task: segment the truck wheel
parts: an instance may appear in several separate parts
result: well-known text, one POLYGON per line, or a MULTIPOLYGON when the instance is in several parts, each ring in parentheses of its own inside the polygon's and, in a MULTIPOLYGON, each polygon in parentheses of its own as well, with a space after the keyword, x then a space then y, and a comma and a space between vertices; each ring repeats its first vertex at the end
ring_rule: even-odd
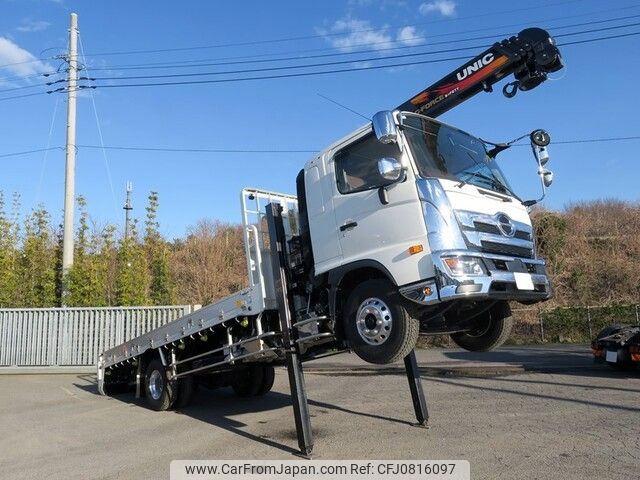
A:
POLYGON ((193 397, 195 390, 195 384, 193 376, 187 376, 178 379, 177 382, 178 386, 177 391, 177 398, 175 402, 174 406, 178 408, 183 408, 187 406, 191 401, 193 397))
POLYGON ((146 369, 145 376, 145 392, 146 401, 150 408, 159 411, 163 411, 171 408, 176 399, 176 387, 175 382, 171 382, 167 380, 166 371, 160 360, 157 359, 150 362, 146 369))
POLYGON ((264 371, 261 364, 256 364, 254 363, 237 369, 234 373, 231 386, 236 394, 241 397, 249 397, 257 395, 263 385, 264 371))
POLYGON ((473 327, 470 331, 455 333, 451 335, 452 340, 459 346, 468 351, 490 351, 502 345, 508 338, 511 332, 513 322, 509 305, 505 302, 500 302, 473 320, 473 327))
POLYGON ((395 288, 389 281, 380 279, 364 281, 352 291, 347 300, 343 315, 344 331, 356 354, 362 359, 370 363, 379 364, 386 364, 396 362, 408 355, 415 346, 419 331, 419 322, 411 317, 402 305, 400 297, 395 288))
POLYGON ((261 385, 256 395, 261 396, 267 393, 272 389, 275 379, 275 370, 272 364, 262 364, 263 368, 263 376, 261 385))

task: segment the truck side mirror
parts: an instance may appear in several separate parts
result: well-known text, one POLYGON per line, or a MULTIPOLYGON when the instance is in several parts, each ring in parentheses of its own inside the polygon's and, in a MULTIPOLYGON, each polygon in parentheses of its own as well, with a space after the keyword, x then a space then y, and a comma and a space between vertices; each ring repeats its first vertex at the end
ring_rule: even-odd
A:
POLYGON ((378 160, 377 167, 378 165, 378 171, 380 175, 384 180, 394 183, 400 180, 402 176, 403 172, 403 168, 401 163, 397 159, 390 157, 386 157, 378 160))
POLYGON ((546 188, 550 187, 553 181, 553 173, 549 170, 545 169, 544 166, 549 162, 549 156, 547 148, 551 141, 550 136, 545 130, 539 129, 533 131, 530 135, 530 140, 532 149, 538 168, 537 172, 541 182, 542 188, 542 196, 536 200, 530 200, 523 202, 525 206, 531 206, 543 200, 546 194, 546 188))
POLYGON ((372 128, 379 142, 383 143, 383 144, 398 143, 398 131, 392 111, 379 111, 372 118, 372 128))

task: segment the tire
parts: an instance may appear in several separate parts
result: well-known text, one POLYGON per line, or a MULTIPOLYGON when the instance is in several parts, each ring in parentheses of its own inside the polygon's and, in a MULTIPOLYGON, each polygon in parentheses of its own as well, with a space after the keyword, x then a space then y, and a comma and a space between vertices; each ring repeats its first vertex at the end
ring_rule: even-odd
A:
POLYGON ((193 376, 186 376, 178 379, 177 398, 175 401, 174 406, 177 408, 183 408, 187 406, 191 401, 195 392, 195 384, 193 376))
POLYGON ((387 364, 396 362, 408 355, 415 346, 419 332, 419 322, 409 316, 396 289, 389 281, 381 279, 366 280, 354 288, 347 300, 343 313, 343 326, 345 335, 357 355, 367 362, 375 364, 387 364))
POLYGON ((275 380, 275 370, 272 364, 262 364, 263 370, 263 377, 261 385, 255 396, 260 396, 264 395, 269 392, 272 388, 275 380))
POLYGON ((459 346, 464 349, 470 351, 490 351, 504 344, 510 335, 512 329, 513 321, 508 303, 504 302, 500 302, 473 320, 474 328, 469 331, 455 333, 451 335, 452 340, 459 346))
POLYGON ((172 407, 176 399, 177 387, 175 383, 167 381, 166 371, 160 360, 156 359, 151 361, 148 365, 145 372, 145 396, 148 406, 154 410, 159 411, 167 410, 172 407))
POLYGON ((256 396, 263 386, 264 370, 261 364, 256 364, 254 363, 237 369, 234 373, 233 380, 231 385, 237 396, 244 397, 249 397, 256 396))

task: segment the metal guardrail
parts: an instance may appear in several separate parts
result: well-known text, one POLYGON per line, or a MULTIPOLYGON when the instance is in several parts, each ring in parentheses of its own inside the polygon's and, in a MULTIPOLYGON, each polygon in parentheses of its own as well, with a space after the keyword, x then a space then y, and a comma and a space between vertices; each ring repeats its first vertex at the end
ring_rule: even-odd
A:
POLYGON ((41 366, 94 366, 100 353, 196 310, 200 306, 181 305, 177 306, 132 307, 100 307, 21 309, 0 309, 0 367, 41 366))

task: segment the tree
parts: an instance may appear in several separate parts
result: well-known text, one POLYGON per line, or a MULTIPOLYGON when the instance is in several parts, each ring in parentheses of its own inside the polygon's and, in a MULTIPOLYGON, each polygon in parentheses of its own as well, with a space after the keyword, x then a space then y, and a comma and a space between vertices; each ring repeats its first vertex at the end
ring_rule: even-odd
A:
POLYGON ((28 216, 25 222, 25 231, 22 250, 18 263, 19 293, 18 305, 31 308, 44 307, 51 307, 57 305, 56 288, 56 274, 55 241, 51 230, 49 213, 40 205, 28 216))
POLYGON ((151 302, 155 305, 168 305, 173 303, 173 289, 169 264, 169 249, 167 243, 162 237, 159 231, 159 223, 157 219, 157 212, 159 205, 159 198, 157 192, 152 191, 149 195, 146 209, 145 234, 144 242, 147 259, 150 269, 150 284, 149 295, 151 302))
POLYGON ((98 253, 100 239, 96 234, 90 231, 89 218, 86 208, 86 200, 80 195, 77 199, 79 214, 79 224, 74 247, 74 262, 65 279, 67 290, 64 301, 67 306, 107 306, 106 289, 106 272, 107 268, 98 253))
MULTIPOLYGON (((17 222, 15 220, 15 213, 12 219, 7 214, 5 207, 4 193, 0 190, 0 307, 11 307, 16 305, 16 296, 18 281, 17 263, 18 261, 18 240, 19 230, 17 222)), ((14 197, 14 213, 19 205, 19 201, 17 197, 14 197)))
POLYGON ((139 243, 136 226, 136 221, 131 223, 130 235, 121 239, 118 250, 117 257, 116 298, 116 304, 121 305, 129 306, 136 305, 144 305, 148 304, 147 290, 149 283, 149 276, 145 252, 143 246, 139 243))
POLYGON ((171 269, 176 283, 178 300, 182 303, 194 303, 205 304, 221 298, 247 286, 246 262, 242 245, 242 227, 209 220, 201 220, 192 228, 184 241, 176 242, 174 251, 171 257, 171 269))

